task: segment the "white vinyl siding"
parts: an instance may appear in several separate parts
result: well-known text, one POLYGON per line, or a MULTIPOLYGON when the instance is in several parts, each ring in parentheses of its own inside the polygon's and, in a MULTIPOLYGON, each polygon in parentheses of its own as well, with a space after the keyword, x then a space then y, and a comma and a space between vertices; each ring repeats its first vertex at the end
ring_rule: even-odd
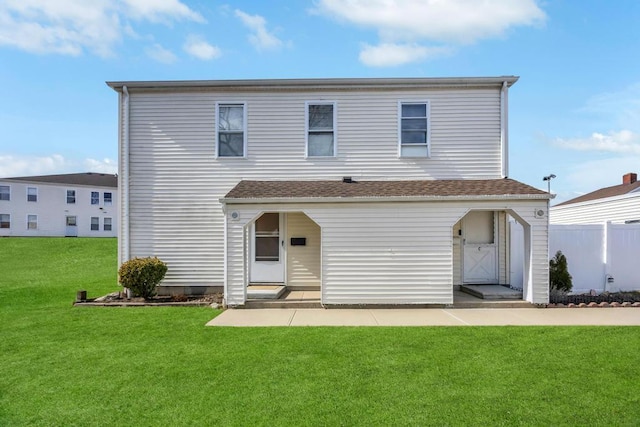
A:
POLYGON ((415 102, 400 101, 398 107, 399 115, 398 119, 399 137, 399 153, 401 157, 429 157, 429 148, 430 144, 429 137, 429 125, 430 121, 429 116, 429 101, 415 102))
POLYGON ((287 213, 286 221, 287 227, 286 235, 288 240, 287 257, 287 286, 296 288, 301 287, 320 287, 321 267, 321 232, 320 227, 304 214, 299 212, 287 213), (291 238, 303 238, 306 240, 304 246, 291 245, 291 238))
POLYGON ((216 104, 217 132, 217 157, 246 157, 247 133, 246 104, 242 103, 230 103, 228 104, 216 104))
POLYGON ((38 200, 38 189, 35 187, 27 187, 27 201, 30 202, 37 202, 38 200))
POLYGON ((305 103, 306 127, 306 145, 307 149, 306 153, 307 157, 334 157, 336 154, 336 146, 337 142, 336 133, 336 102, 329 102, 316 101, 305 103))
POLYGON ((640 220, 640 191, 626 195, 561 206, 555 206, 550 209, 550 224, 598 224, 610 221, 614 223, 623 223, 627 221, 635 221, 640 220))
POLYGON ((162 285, 179 285, 222 286, 224 282, 224 217, 219 200, 242 179, 336 179, 351 175, 356 179, 473 179, 502 178, 500 139, 500 88, 470 88, 456 90, 438 89, 361 91, 262 91, 235 93, 214 90, 199 92, 131 92, 129 125, 129 217, 131 228, 128 241, 131 257, 156 255, 171 265, 162 285), (336 128, 339 132, 339 149, 334 157, 314 162, 305 157, 305 102, 327 98, 337 103, 336 128), (431 143, 430 158, 398 158, 398 102, 429 99, 431 143), (217 135, 216 104, 225 105, 246 104, 246 158, 219 158, 211 146, 217 135))

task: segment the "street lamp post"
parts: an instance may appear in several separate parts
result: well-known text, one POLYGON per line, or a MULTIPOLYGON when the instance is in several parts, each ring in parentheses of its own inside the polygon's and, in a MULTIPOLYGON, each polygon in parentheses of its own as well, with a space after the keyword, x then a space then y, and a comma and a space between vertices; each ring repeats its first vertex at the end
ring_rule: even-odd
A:
POLYGON ((550 188, 551 180, 554 178, 556 178, 556 176, 555 174, 551 174, 547 176, 545 176, 543 177, 543 181, 547 181, 548 187, 548 192, 550 195, 550 188))

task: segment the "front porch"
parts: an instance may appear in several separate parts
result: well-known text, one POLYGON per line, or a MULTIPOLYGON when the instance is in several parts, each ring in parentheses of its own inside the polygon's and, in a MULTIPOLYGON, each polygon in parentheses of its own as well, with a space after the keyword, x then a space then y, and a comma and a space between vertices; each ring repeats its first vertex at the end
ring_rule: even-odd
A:
MULTIPOLYGON (((348 305, 351 307, 374 308, 444 308, 531 308, 532 304, 522 299, 522 292, 513 290, 503 286, 498 286, 505 289, 496 289, 491 285, 476 285, 475 295, 457 288, 453 289, 453 305, 424 305, 420 304, 416 305, 379 304, 371 305, 348 305)), ((322 308, 321 299, 321 292, 319 288, 313 288, 302 290, 287 289, 285 285, 250 285, 247 289, 247 300, 244 308, 250 309, 267 308, 322 308), (270 288, 270 294, 266 292, 265 288, 270 288)))

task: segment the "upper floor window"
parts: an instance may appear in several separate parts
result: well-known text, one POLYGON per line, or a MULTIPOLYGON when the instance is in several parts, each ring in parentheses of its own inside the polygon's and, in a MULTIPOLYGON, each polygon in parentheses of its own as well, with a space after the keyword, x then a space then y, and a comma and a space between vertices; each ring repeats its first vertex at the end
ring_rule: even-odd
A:
POLYGON ((35 187, 27 187, 27 201, 30 202, 37 202, 38 196, 37 188, 35 187))
POLYGON ((10 228, 10 214, 0 214, 0 228, 10 228))
POLYGON ((217 104, 217 153, 218 157, 245 157, 247 135, 246 134, 246 111, 245 104, 217 104))
POLYGON ((335 156, 336 152, 335 148, 336 144, 335 131, 336 127, 335 102, 308 102, 306 105, 307 154, 308 157, 331 157, 335 156))
POLYGON ((425 101, 423 102, 400 102, 399 105, 400 112, 399 117, 399 146, 400 156, 405 157, 429 157, 429 103, 425 101))
POLYGON ((104 205, 107 206, 112 205, 112 193, 110 192, 105 192, 103 196, 104 198, 104 205))
POLYGON ((74 190, 67 190, 66 193, 66 203, 69 204, 75 204, 76 200, 76 191, 74 190))
POLYGON ((92 191, 91 194, 91 205, 98 205, 99 203, 99 192, 92 191))
POLYGON ((0 200, 4 200, 9 201, 10 199, 10 186, 0 185, 0 200))
POLYGON ((30 230, 36 230, 38 226, 38 219, 37 215, 27 215, 27 229, 30 230))

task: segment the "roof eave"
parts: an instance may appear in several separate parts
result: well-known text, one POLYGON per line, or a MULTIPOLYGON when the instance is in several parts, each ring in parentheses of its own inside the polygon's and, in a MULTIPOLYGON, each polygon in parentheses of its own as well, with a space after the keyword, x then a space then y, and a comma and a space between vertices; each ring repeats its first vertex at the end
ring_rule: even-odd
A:
POLYGON ((510 88, 520 77, 517 76, 497 76, 493 77, 449 77, 427 78, 325 78, 303 79, 266 79, 244 80, 187 80, 165 81, 109 81, 105 84, 117 91, 121 91, 124 85, 129 89, 157 90, 176 89, 223 89, 227 90, 252 89, 259 90, 272 89, 339 89, 398 88, 433 87, 501 86, 505 81, 510 88))
POLYGON ((451 196, 406 196, 384 197, 293 197, 289 198, 283 197, 270 198, 266 197, 262 198, 223 198, 219 199, 220 203, 228 205, 247 204, 281 204, 304 203, 360 203, 383 202, 414 202, 437 201, 483 201, 492 200, 496 201, 513 200, 550 200, 552 196, 545 194, 516 194, 514 195, 473 195, 451 196))

